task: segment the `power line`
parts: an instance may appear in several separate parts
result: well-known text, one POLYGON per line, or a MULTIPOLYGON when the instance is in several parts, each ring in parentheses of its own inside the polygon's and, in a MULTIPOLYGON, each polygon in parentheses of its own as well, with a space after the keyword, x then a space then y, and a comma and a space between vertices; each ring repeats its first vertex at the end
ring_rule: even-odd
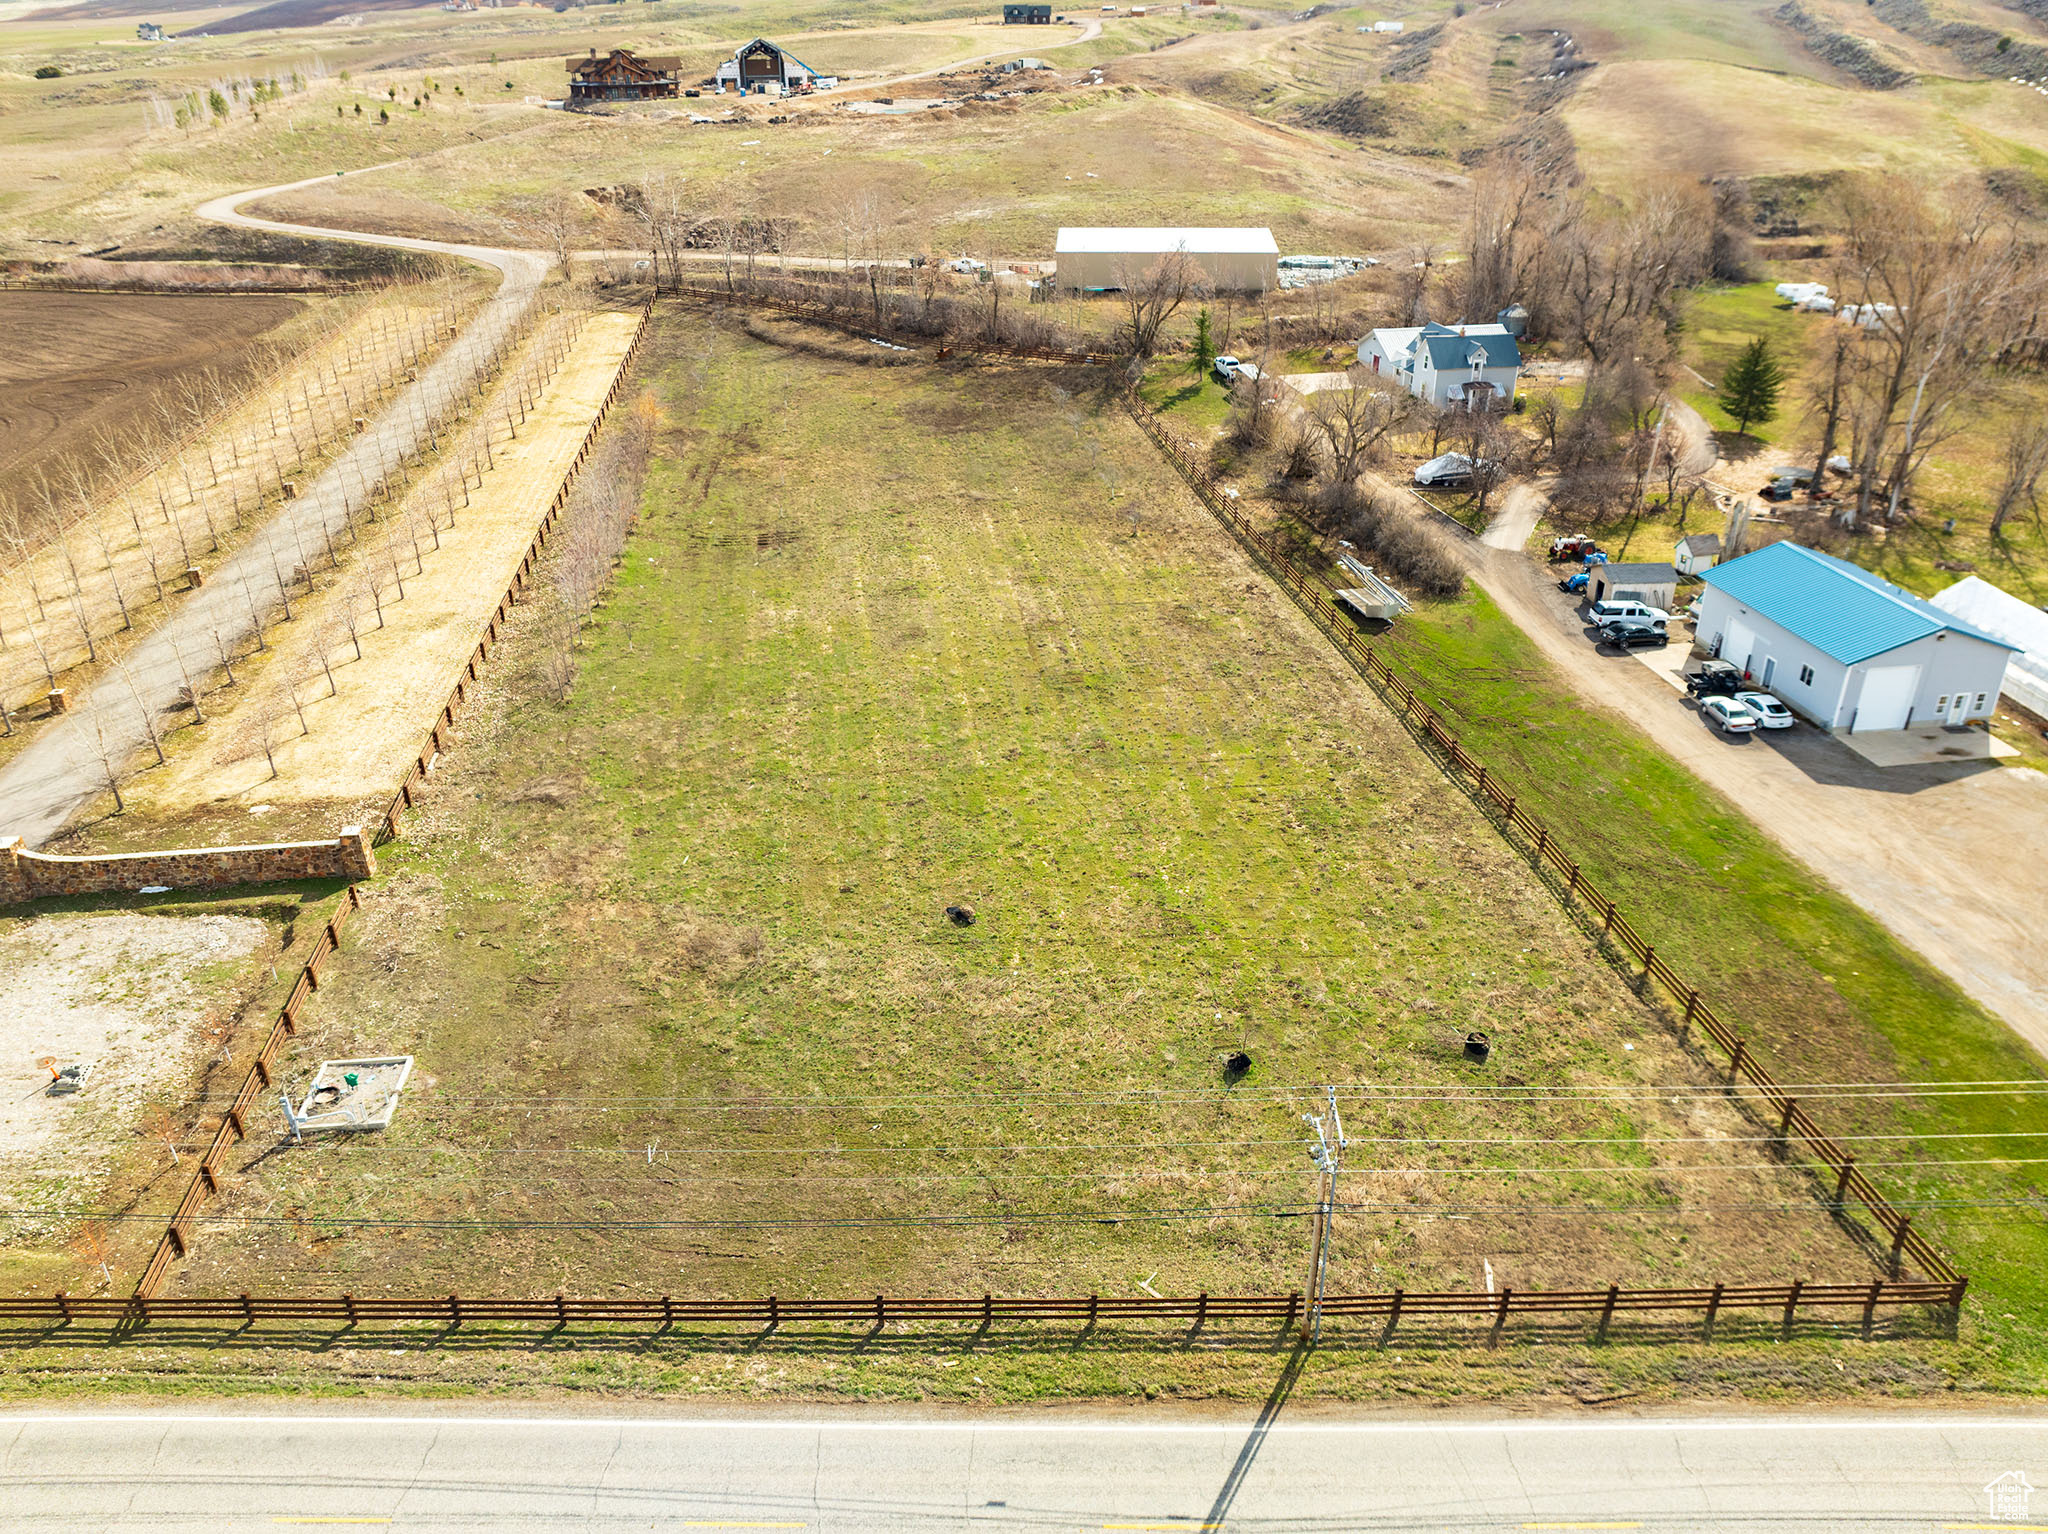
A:
MULTIPOLYGON (((501 1098, 414 1094, 422 1109, 444 1107, 491 1107, 601 1111, 650 1106, 726 1114, 757 1112, 868 1112, 902 1107, 1025 1104, 1078 1108, 1125 1104, 1137 1110, 1166 1102, 1209 1104, 1255 1098, 1279 1104, 1291 1099, 1321 1096, 1317 1086, 1234 1087, 1136 1089, 1128 1092, 1097 1094, 1031 1090, 970 1094, 920 1094, 865 1098, 764 1097, 744 1100, 662 1096, 649 1097, 541 1095, 501 1098)), ((1742 1093, 1740 1084, 1683 1084, 1592 1087, 1563 1091, 1537 1086, 1362 1082, 1337 1085, 1339 1093, 1364 1093, 1373 1101, 1528 1102, 1625 1101, 1667 1098, 1719 1100, 1742 1093)), ((2028 1096, 2048 1094, 2048 1080, 2036 1078, 1855 1083, 1777 1083, 1779 1091, 1802 1101, 1935 1096, 2028 1096)), ((232 1094, 214 1094, 190 1100, 196 1103, 229 1100, 232 1094)))
MULTIPOLYGON (((1117 1224, 1248 1217, 1297 1219, 1314 1213, 1314 1202, 1204 1206, 1159 1210, 1066 1211, 1031 1213, 764 1219, 554 1220, 509 1219, 457 1220, 444 1218, 307 1215, 208 1215, 207 1224, 258 1227, 345 1227, 371 1229, 494 1230, 821 1229, 825 1228, 991 1226, 1027 1224, 1117 1224)), ((1826 1204, 1749 1202, 1699 1205, 1631 1204, 1535 1206, 1478 1204, 1430 1205, 1340 1201, 1331 1207, 1347 1212, 1391 1214, 1417 1219, 1489 1215, 1511 1217, 1646 1213, 1668 1216, 1750 1213, 1814 1215, 1828 1210, 1826 1204)), ((0 1219, 67 1219, 164 1224, 169 1213, 64 1209, 34 1210, 0 1209, 0 1219)), ((1968 1210, 2041 1209, 2040 1199, 1999 1200, 1892 1200, 1892 1208, 1911 1210, 1968 1210)))

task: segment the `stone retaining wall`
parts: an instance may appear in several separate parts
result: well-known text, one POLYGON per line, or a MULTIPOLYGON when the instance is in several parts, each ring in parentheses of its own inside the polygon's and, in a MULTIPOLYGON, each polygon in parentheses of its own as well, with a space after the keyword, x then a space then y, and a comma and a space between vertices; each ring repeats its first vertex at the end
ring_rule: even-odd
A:
POLYGON ((156 885, 185 889, 316 879, 368 879, 376 872, 368 834, 360 827, 346 827, 331 841, 186 849, 97 856, 56 856, 27 851, 19 837, 0 839, 0 906, 40 897, 137 890, 156 885))

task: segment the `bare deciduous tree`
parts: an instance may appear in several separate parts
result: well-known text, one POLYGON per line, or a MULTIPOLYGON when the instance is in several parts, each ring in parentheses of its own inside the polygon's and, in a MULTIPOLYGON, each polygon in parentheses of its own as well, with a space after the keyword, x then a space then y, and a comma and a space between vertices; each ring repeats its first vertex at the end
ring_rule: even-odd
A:
POLYGON ((1135 257, 1121 258, 1115 265, 1113 276, 1119 289, 1124 318, 1120 334, 1134 359, 1153 356, 1161 330, 1185 302, 1205 296, 1214 290, 1207 272, 1184 248, 1167 252, 1149 265, 1141 266, 1135 257))

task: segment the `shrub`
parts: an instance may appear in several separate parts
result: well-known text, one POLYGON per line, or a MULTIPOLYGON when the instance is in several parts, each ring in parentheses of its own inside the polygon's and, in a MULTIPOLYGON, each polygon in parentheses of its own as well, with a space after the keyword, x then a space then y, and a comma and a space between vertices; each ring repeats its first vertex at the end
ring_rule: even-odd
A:
POLYGON ((1344 534, 1379 572, 1413 594, 1443 598, 1459 595, 1464 585, 1464 567, 1449 538, 1379 492, 1358 498, 1344 527, 1344 534))
POLYGON ((36 79, 43 80, 61 78, 63 73, 61 67, 53 64, 46 64, 35 69, 32 76, 36 79))

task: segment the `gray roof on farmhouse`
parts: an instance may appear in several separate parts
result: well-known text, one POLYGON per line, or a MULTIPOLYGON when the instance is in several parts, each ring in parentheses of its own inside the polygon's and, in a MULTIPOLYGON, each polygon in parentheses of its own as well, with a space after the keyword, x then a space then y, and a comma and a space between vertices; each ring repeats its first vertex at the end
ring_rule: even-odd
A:
POLYGON ((1432 366, 1439 370, 1465 367, 1482 357, 1484 366, 1493 368, 1519 367, 1522 359, 1517 342, 1512 336, 1500 334, 1461 335, 1451 329, 1431 327, 1418 338, 1418 347, 1427 347, 1432 366))
POLYGON ((1677 576, 1674 566, 1668 563, 1611 563, 1596 568, 1595 576, 1610 588, 1627 584, 1655 586, 1676 584, 1677 576))

